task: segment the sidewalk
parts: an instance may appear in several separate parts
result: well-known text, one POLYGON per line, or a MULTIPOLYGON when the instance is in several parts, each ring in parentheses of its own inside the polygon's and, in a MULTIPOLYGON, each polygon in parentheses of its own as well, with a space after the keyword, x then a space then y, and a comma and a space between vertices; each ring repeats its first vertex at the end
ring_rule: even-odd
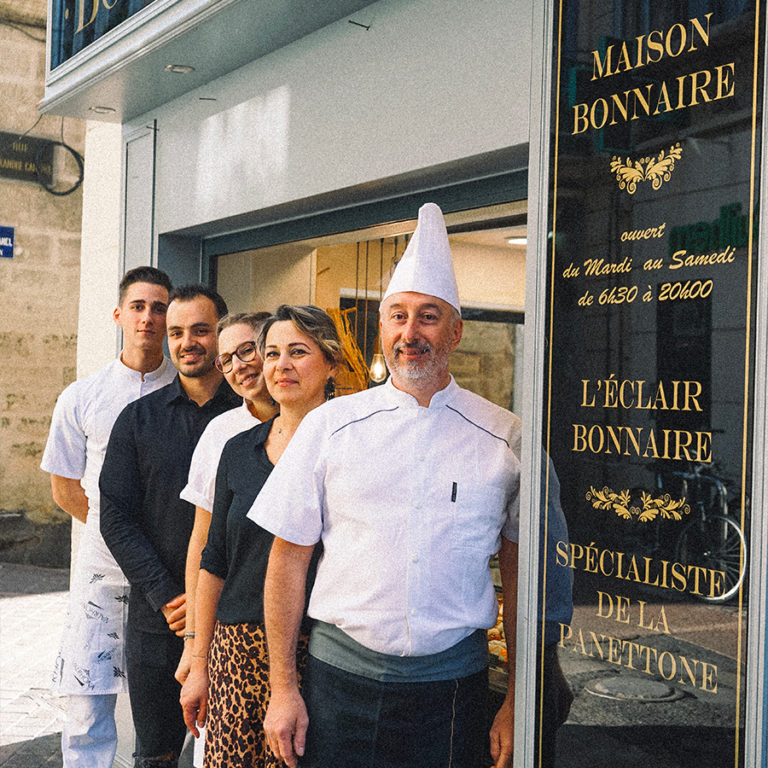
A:
POLYGON ((61 768, 60 738, 64 699, 51 693, 49 684, 65 617, 68 596, 69 574, 68 570, 0 563, 0 768, 61 768))
MULTIPOLYGON (((685 688, 686 695, 651 704, 648 698, 628 696, 626 684, 618 696, 594 695, 595 681, 613 683, 627 679, 630 686, 648 678, 601 660, 577 643, 568 643, 560 653, 561 664, 576 696, 568 722, 559 732, 559 763, 570 768, 604 768, 617 765, 617 755, 621 755, 621 768, 698 768, 729 763, 721 753, 732 735, 724 725, 735 720, 731 708, 736 696, 726 695, 724 705, 715 697, 685 688), (696 755, 708 754, 711 758, 703 763, 696 755)), ((65 617, 68 596, 69 572, 64 570, 0 563, 0 768, 61 768, 60 737, 65 698, 53 695, 48 688, 65 617)), ((577 606, 573 625, 625 636, 657 646, 661 651, 678 652, 719 669, 718 687, 723 691, 734 688, 737 675, 733 640, 739 611, 736 606, 681 602, 665 604, 666 614, 676 636, 650 631, 644 640, 637 627, 617 623, 604 630, 597 626, 594 605, 577 606)), ((191 766, 191 748, 182 756, 184 766, 191 766)))

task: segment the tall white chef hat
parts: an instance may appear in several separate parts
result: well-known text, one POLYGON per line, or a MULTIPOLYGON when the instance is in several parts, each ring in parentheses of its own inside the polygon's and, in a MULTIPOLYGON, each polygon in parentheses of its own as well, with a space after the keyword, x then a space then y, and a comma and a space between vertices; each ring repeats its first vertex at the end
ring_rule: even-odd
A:
POLYGON ((401 259, 398 264, 382 299, 382 305, 390 295, 402 292, 416 292, 440 298, 452 306, 460 313, 460 305, 458 291, 446 227, 441 209, 434 203, 425 203, 419 210, 417 227, 401 259))

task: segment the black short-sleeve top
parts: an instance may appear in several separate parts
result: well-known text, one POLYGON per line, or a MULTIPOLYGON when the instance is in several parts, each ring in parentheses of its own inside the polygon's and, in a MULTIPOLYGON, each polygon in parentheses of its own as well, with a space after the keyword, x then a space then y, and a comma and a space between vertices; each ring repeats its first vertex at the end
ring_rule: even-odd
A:
MULTIPOLYGON (((217 473, 212 517, 206 546, 203 550, 200 567, 223 579, 224 583, 216 611, 216 619, 223 623, 263 623, 263 592, 268 560, 274 536, 246 517, 255 499, 273 468, 265 450, 265 443, 273 423, 273 418, 235 436, 226 443, 221 456, 217 473)), ((317 555, 316 551, 309 569, 307 591, 307 597, 313 581, 317 555)), ((308 630, 305 607, 304 631, 308 630)))

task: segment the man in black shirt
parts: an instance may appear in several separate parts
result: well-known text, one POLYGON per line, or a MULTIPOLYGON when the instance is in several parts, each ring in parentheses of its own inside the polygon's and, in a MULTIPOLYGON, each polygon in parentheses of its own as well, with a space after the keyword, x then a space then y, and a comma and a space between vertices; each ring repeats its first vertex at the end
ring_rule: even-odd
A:
POLYGON ((216 324, 228 309, 218 294, 203 286, 184 286, 172 292, 167 313, 168 350, 179 375, 168 385, 130 404, 120 413, 111 433, 100 478, 102 536, 131 584, 126 643, 129 692, 137 743, 135 768, 175 768, 186 733, 174 673, 182 652, 185 621, 184 571, 187 546, 193 524, 194 506, 178 497, 187 481, 192 453, 201 434, 211 419, 240 403, 214 365, 217 349, 216 324))

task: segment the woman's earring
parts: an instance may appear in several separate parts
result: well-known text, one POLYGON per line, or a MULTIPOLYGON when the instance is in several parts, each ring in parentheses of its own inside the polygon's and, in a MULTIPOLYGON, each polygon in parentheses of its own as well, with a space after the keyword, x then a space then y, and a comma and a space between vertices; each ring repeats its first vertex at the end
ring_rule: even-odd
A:
POLYGON ((329 377, 326 383, 324 391, 325 399, 326 401, 332 399, 336 396, 336 392, 335 383, 333 377, 329 377))

